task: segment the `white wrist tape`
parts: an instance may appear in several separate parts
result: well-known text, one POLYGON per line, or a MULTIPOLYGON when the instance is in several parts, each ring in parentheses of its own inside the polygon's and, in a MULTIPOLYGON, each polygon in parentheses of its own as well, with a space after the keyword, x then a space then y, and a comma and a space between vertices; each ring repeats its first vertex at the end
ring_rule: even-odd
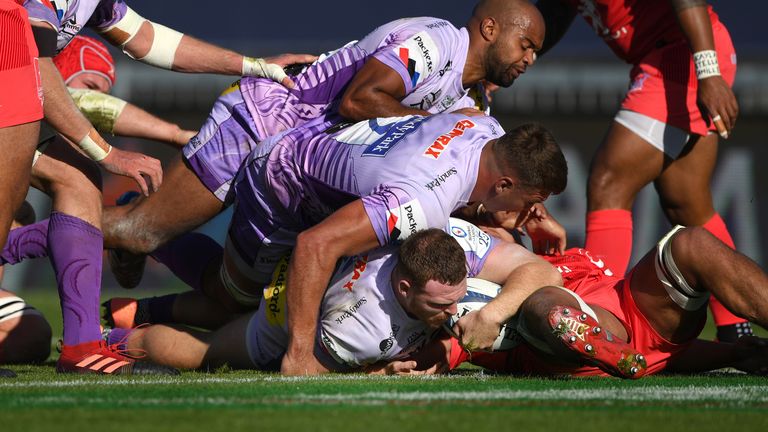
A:
POLYGON ((264 59, 258 58, 247 57, 243 56, 242 76, 251 76, 268 78, 278 82, 282 81, 287 75, 283 69, 283 68, 278 65, 270 63, 266 63, 264 59))
POLYGON ((719 76, 721 75, 716 51, 712 50, 706 50, 694 53, 693 56, 697 78, 699 80, 714 76, 719 76))
POLYGON ((151 65, 166 69, 172 68, 176 51, 181 41, 183 34, 167 27, 147 20, 128 7, 125 16, 116 24, 100 31, 104 33, 116 28, 128 34, 128 38, 120 45, 124 53, 130 57, 151 65), (140 58, 135 57, 124 48, 138 33, 141 27, 144 22, 149 22, 153 28, 154 34, 152 45, 148 53, 144 56, 140 58))
POLYGON ((84 153, 94 161, 98 162, 106 158, 112 150, 112 146, 108 145, 108 149, 106 151, 103 149, 91 138, 90 133, 78 142, 78 146, 82 149, 84 153))

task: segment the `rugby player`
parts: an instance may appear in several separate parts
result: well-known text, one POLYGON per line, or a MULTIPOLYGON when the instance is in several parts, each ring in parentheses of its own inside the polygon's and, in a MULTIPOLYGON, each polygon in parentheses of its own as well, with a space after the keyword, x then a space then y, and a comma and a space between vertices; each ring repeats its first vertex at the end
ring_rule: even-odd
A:
MULTIPOLYGON (((493 369, 514 374, 639 377, 664 371, 698 372, 725 367, 735 367, 751 373, 768 374, 768 342, 750 336, 733 343, 712 342, 697 339, 706 321, 706 304, 711 295, 717 295, 733 314, 764 326, 768 324, 768 297, 764 294, 768 288, 768 275, 754 262, 725 245, 702 227, 685 228, 678 226, 671 231, 624 277, 614 275, 602 260, 583 249, 569 249, 564 255, 543 257, 561 272, 565 288, 545 287, 532 294, 520 307, 518 330, 528 343, 504 353, 472 353, 472 361, 493 369)), ((449 349, 450 363, 454 368, 469 356, 454 339, 449 349)))
MULTIPOLYGON (((355 256, 343 258, 323 295, 317 337, 312 339, 309 347, 316 372, 366 370, 370 372, 397 371, 383 366, 391 360, 405 357, 428 342, 447 318, 456 312, 456 302, 466 294, 466 277, 482 277, 504 285, 506 311, 516 310, 525 298, 539 286, 562 281, 560 275, 549 264, 520 246, 510 243, 500 243, 471 224, 453 217, 443 229, 420 230, 404 241, 401 246, 389 245, 355 256)), ((266 287, 257 312, 239 319, 212 333, 162 325, 144 327, 108 337, 112 343, 124 343, 127 350, 143 349, 152 361, 180 368, 214 368, 226 364, 232 367, 279 371, 282 357, 288 345, 287 323, 294 310, 287 306, 286 265, 276 270, 273 280, 266 287)))
POLYGON ((379 117, 432 114, 474 106, 474 101, 465 94, 483 79, 507 87, 536 60, 534 54, 544 38, 543 22, 537 9, 526 0, 483 0, 475 9, 466 27, 459 29, 439 18, 407 18, 384 24, 358 42, 353 42, 329 53, 294 77, 297 86, 289 90, 266 79, 244 78, 225 91, 215 104, 199 135, 184 148, 184 154, 172 163, 165 178, 167 186, 154 195, 130 205, 109 208, 104 211, 105 246, 126 250, 110 254, 110 263, 117 279, 126 288, 139 284, 145 254, 183 233, 187 232, 212 218, 231 202, 230 185, 244 159, 265 138, 315 119, 322 120, 315 123, 315 134, 340 121, 339 117, 354 121, 379 117))
MULTIPOLYGON (((33 161, 31 185, 52 197, 54 214, 48 219, 13 230, 0 262, 13 265, 23 259, 50 256, 56 273, 63 306, 65 325, 64 347, 69 347, 75 338, 95 326, 94 334, 98 334, 98 308, 95 317, 82 312, 86 308, 71 292, 97 292, 97 304, 101 280, 102 244, 89 228, 99 228, 101 224, 101 179, 97 165, 72 148, 65 139, 45 128, 40 138, 41 143, 33 161), (79 278, 66 277, 66 272, 76 261, 79 278)), ((157 118, 134 106, 99 92, 111 90, 116 78, 112 57, 101 43, 91 38, 76 35, 72 41, 54 60, 78 105, 102 132, 123 134, 130 133, 146 138, 165 139, 176 145, 185 135, 190 136, 195 132, 181 130, 178 126, 157 118)), ((6 347, 9 352, 14 347, 6 347)))
MULTIPOLYGON (((604 141, 593 158, 588 185, 588 210, 586 226, 586 248, 605 261, 620 274, 626 270, 632 250, 632 204, 638 192, 652 181, 659 194, 662 209, 672 224, 704 227, 729 246, 735 247, 723 221, 713 206, 710 187, 712 172, 716 162, 718 134, 726 139, 731 134, 738 115, 738 105, 731 88, 736 72, 736 55, 728 32, 706 0, 541 0, 537 4, 545 18, 547 31, 541 54, 547 52, 564 34, 577 13, 581 14, 619 58, 633 65, 630 87, 604 141)), ((710 304, 718 329, 718 340, 732 341, 742 334, 752 334, 747 322, 732 315, 713 298, 710 304)))
POLYGON ((0 184, 0 244, 5 244, 15 211, 23 202, 29 181, 30 169, 39 130, 39 120, 43 117, 42 98, 42 91, 38 66, 38 53, 25 9, 21 7, 22 0, 0 0, 0 40, 6 41, 0 48, 0 169, 3 173, 3 180, 0 184))
MULTIPOLYGON (((302 322, 303 318, 315 320, 322 292, 338 259, 402 240, 420 229, 444 226, 450 214, 460 209, 473 215, 497 212, 525 213, 532 205, 565 188, 567 171, 565 159, 551 134, 539 125, 523 125, 506 134, 494 118, 482 115, 471 117, 461 114, 441 114, 434 116, 406 116, 363 121, 334 131, 312 135, 311 128, 297 128, 266 140, 246 161, 233 187, 235 208, 223 254, 214 246, 195 247, 185 236, 160 248, 153 255, 194 288, 202 290, 232 311, 241 311, 256 307, 261 302, 261 287, 270 282, 275 266, 286 265, 291 269, 287 299, 290 309, 300 312, 295 324, 301 333, 292 340, 311 340, 315 324, 302 322)), ((168 301, 161 316, 168 316, 175 300, 172 296, 158 298, 157 303, 168 301)))

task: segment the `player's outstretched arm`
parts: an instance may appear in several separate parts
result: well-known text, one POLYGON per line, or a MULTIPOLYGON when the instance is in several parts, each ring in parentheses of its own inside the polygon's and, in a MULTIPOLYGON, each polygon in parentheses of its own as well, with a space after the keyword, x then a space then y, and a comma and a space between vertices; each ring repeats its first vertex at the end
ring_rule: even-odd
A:
POLYGON ((575 8, 567 4, 562 0, 539 0, 536 4, 544 19, 546 28, 545 38, 541 48, 537 53, 537 57, 544 54, 560 41, 570 27, 577 13, 575 8))
POLYGON ((140 138, 163 142, 178 148, 182 147, 198 132, 181 129, 178 125, 161 119, 128 102, 114 96, 90 89, 78 89, 68 88, 69 92, 78 108, 99 132, 122 136, 140 138))
POLYGON ((720 74, 717 54, 715 48, 712 26, 705 0, 671 0, 681 27, 688 41, 694 56, 694 60, 698 82, 697 100, 705 118, 710 117, 715 124, 720 135, 724 138, 728 137, 735 125, 739 110, 738 103, 732 90, 720 74))
POLYGON ((212 73, 228 75, 267 77, 281 83, 292 88, 293 83, 283 70, 285 66, 298 63, 310 63, 316 60, 316 56, 304 54, 287 54, 265 59, 248 57, 200 40, 144 18, 128 7, 124 17, 115 24, 100 31, 107 40, 114 45, 122 48, 125 53, 133 58, 154 66, 175 71, 195 73, 212 73))
POLYGON ((281 372, 290 375, 310 375, 320 373, 313 351, 319 313, 322 298, 338 259, 344 256, 351 256, 371 249, 379 245, 378 240, 361 200, 357 200, 338 210, 319 224, 299 234, 289 265, 287 288, 288 327, 289 343, 282 363, 281 372))
POLYGON ((111 147, 102 137, 78 109, 68 92, 59 73, 50 57, 41 57, 39 61, 44 94, 44 114, 47 121, 61 134, 93 160, 112 173, 133 178, 137 183, 145 195, 149 195, 149 187, 150 183, 155 191, 162 182, 162 169, 159 161, 142 154, 124 151, 111 147), (143 176, 147 176, 150 180, 149 185, 143 176))
POLYGON ((499 241, 491 251, 483 268, 476 277, 503 285, 500 294, 478 311, 469 313, 457 322, 454 329, 462 346, 469 350, 487 350, 491 348, 500 331, 501 325, 516 314, 524 301, 534 292, 544 286, 562 286, 562 279, 559 272, 550 264, 518 244, 499 241))
POLYGON ((380 117, 387 117, 411 115, 430 115, 427 111, 403 106, 400 102, 406 95, 403 80, 397 72, 382 62, 374 58, 370 58, 349 84, 343 96, 338 112, 344 117, 354 121, 358 121, 380 117))

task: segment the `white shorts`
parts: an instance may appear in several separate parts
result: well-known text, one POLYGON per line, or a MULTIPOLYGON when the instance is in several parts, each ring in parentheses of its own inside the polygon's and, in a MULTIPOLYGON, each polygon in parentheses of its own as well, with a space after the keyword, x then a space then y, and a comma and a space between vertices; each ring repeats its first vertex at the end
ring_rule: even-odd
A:
POLYGON ((624 109, 620 109, 613 120, 622 125, 664 153, 673 158, 677 158, 680 154, 690 138, 689 134, 683 130, 642 114, 624 109))

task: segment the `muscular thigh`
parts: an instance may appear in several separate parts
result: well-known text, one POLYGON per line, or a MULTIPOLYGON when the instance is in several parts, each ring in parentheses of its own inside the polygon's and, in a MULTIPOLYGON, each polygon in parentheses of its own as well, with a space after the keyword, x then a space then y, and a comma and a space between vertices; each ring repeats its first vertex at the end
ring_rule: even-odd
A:
POLYGON ((679 157, 669 163, 655 182, 655 186, 659 194, 662 207, 667 217, 673 224, 690 225, 702 225, 708 221, 714 213, 710 185, 712 175, 717 157, 717 135, 712 134, 705 136, 694 135, 679 157))
POLYGON ((246 314, 222 327, 212 334, 210 347, 205 356, 204 363, 210 367, 218 367, 226 364, 231 367, 237 369, 251 369, 255 367, 249 354, 247 342, 248 326, 252 318, 252 314, 246 314))
POLYGON ((588 187, 588 202, 589 210, 610 209, 630 209, 636 195, 643 187, 651 182, 661 174, 665 161, 665 154, 640 136, 621 124, 613 122, 605 139, 597 151, 591 163, 588 187))
POLYGON ((660 336, 673 343, 683 343, 697 337, 700 331, 700 324, 706 313, 706 307, 693 311, 685 311, 674 302, 657 276, 654 262, 656 258, 656 251, 652 250, 644 256, 631 272, 629 280, 632 298, 637 308, 660 336))

